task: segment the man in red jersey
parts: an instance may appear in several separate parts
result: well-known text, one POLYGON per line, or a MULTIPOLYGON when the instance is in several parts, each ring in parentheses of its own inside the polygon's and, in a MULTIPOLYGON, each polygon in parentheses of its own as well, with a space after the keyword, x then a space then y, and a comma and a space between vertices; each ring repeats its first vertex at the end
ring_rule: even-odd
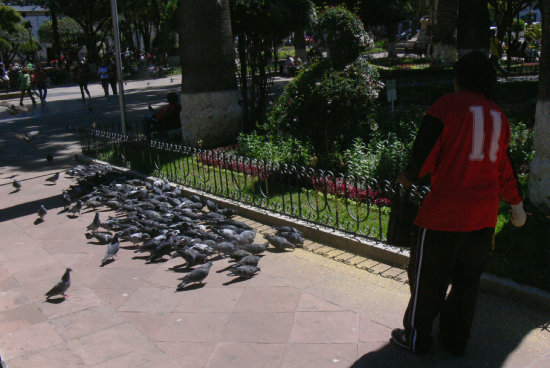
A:
POLYGON ((430 350, 433 320, 439 315, 439 337, 444 348, 454 356, 461 356, 464 352, 473 320, 481 275, 489 254, 496 224, 500 197, 512 207, 512 224, 520 227, 527 221, 520 193, 507 152, 510 136, 508 119, 490 97, 496 84, 496 72, 486 55, 479 51, 474 51, 459 59, 455 66, 455 92, 442 96, 429 108, 419 129, 413 148, 411 161, 397 180, 406 187, 429 173, 432 189, 423 202, 415 221, 418 228, 416 240, 412 246, 408 271, 411 296, 404 318, 404 329, 393 329, 391 342, 418 354, 426 353, 430 350), (446 296, 448 285, 452 284, 450 294, 446 296))

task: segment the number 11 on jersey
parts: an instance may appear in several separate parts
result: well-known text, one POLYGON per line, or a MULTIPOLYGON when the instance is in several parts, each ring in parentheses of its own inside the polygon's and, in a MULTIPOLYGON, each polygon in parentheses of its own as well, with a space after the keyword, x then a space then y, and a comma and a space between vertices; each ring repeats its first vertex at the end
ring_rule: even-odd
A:
MULTIPOLYGON (((473 116, 472 139, 472 150, 469 156, 470 161, 482 161, 485 156, 484 149, 485 127, 483 106, 470 106, 469 109, 473 116)), ((502 121, 500 112, 494 110, 490 110, 492 125, 491 140, 489 150, 489 160, 494 163, 497 159, 499 147, 499 140, 501 132, 502 121)))

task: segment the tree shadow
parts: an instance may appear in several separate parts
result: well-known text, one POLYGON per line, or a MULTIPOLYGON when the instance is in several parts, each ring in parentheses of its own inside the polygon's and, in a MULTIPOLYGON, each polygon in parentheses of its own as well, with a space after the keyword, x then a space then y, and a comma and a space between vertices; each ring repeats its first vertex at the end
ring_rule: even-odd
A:
POLYGON ((11 207, 8 207, 0 210, 0 222, 11 220, 31 214, 36 213, 37 208, 39 208, 41 204, 47 208, 53 210, 57 208, 62 207, 62 198, 61 194, 45 198, 18 204, 11 207))

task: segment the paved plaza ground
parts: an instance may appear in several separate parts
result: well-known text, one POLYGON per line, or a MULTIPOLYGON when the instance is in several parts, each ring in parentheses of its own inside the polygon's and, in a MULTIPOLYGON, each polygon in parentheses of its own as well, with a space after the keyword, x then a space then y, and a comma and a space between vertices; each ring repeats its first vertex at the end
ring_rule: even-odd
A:
MULTIPOLYGON (((224 260, 216 261, 204 286, 176 293, 176 286, 185 274, 168 269, 184 262, 180 257, 148 265, 123 243, 117 261, 99 268, 105 248, 87 240, 83 233, 95 214, 87 211, 74 220, 63 214, 60 193, 74 181, 62 175, 56 185, 46 185, 44 179, 54 172, 60 172, 74 165, 74 154, 79 152, 76 127, 118 117, 118 98, 105 99, 98 84, 89 88, 95 96, 89 104, 81 104, 78 87, 62 87, 50 90, 47 104, 10 115, 4 106, 0 108, 0 354, 10 368, 85 367, 213 367, 217 368, 288 367, 310 368, 339 367, 519 367, 550 368, 550 311, 483 293, 480 295, 470 344, 464 358, 450 358, 435 342, 432 354, 418 358, 389 344, 390 331, 400 325, 409 294, 408 284, 384 276, 388 269, 406 279, 404 271, 371 261, 371 272, 323 257, 310 251, 315 245, 308 241, 304 249, 282 253, 267 253, 260 261, 261 273, 250 280, 236 282, 223 271, 228 263, 224 260), (44 293, 59 280, 66 267, 74 269, 68 299, 58 304, 45 302, 44 293), (13 133, 39 129, 40 135, 27 144, 13 138, 13 133), (35 225, 36 211, 41 203, 49 209, 43 223, 35 225), (21 191, 13 193, 13 177, 22 183, 21 191), (46 162, 46 154, 53 154, 53 163, 46 162)), ((152 81, 128 82, 129 118, 140 118, 149 103, 160 103, 168 91, 177 90, 178 79, 165 78, 152 81)), ((258 230, 257 242, 263 241, 262 235, 273 231, 269 225, 240 218, 258 230)), ((101 212, 103 220, 111 213, 101 212)), ((19 100, 7 100, 8 105, 19 100)))

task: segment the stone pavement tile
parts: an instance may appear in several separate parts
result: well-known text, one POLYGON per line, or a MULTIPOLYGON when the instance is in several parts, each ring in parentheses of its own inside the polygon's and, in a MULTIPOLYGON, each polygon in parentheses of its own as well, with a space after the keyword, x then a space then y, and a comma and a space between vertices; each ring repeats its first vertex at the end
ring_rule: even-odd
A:
POLYGON ((180 300, 174 310, 176 312, 232 312, 243 293, 244 288, 201 288, 197 289, 191 289, 184 292, 180 293, 180 300))
POLYGON ((208 368, 216 368, 220 367, 229 368, 277 368, 281 366, 283 355, 285 348, 285 344, 238 343, 226 342, 218 344, 215 349, 207 365, 208 368))
POLYGON ((331 312, 296 312, 295 321, 289 338, 289 342, 312 343, 357 343, 359 340, 359 316, 351 311, 335 311, 331 312))
POLYGON ((306 292, 302 292, 296 310, 304 312, 311 311, 343 311, 344 309, 339 306, 328 301, 318 297, 306 292))
POLYGON ((301 292, 299 289, 288 287, 258 287, 254 288, 250 287, 245 289, 236 306, 235 307, 235 312, 291 312, 295 311, 301 292))
POLYGON ((188 274, 185 272, 177 272, 168 268, 179 265, 186 262, 181 259, 177 257, 176 262, 171 262, 169 266, 167 263, 159 264, 151 275, 147 280, 147 286, 155 287, 159 287, 170 288, 176 289, 177 285, 181 282, 181 278, 188 274))
POLYGON ((124 355, 133 351, 148 350, 152 349, 154 344, 132 326, 126 322, 94 333, 67 341, 70 349, 82 359, 85 364, 89 366, 101 363, 124 355))
POLYGON ((548 353, 541 356, 535 357, 534 362, 528 367, 531 368, 546 368, 550 366, 550 353, 548 353))
POLYGON ((89 247, 83 245, 84 237, 82 239, 78 238, 74 238, 69 240, 53 240, 41 242, 40 243, 43 248, 44 249, 53 256, 53 255, 58 254, 71 254, 76 253, 81 254, 85 254, 89 253, 89 247))
POLYGON ((249 312, 245 313, 233 313, 230 318, 222 337, 222 341, 229 342, 269 343, 280 344, 286 343, 290 335, 294 319, 294 313, 278 313, 256 312, 249 312))
POLYGON ((83 311, 84 310, 95 307, 101 304, 101 299, 95 295, 95 294, 91 289, 85 288, 70 288, 67 292, 67 298, 59 303, 55 302, 55 303, 45 301, 38 303, 39 307, 49 319, 52 319, 83 311))
POLYGON ((124 321, 111 309, 104 306, 97 306, 92 308, 84 310, 53 319, 50 320, 50 322, 64 339, 68 340, 85 335, 116 325, 120 324, 124 321))
POLYGON ((248 287, 254 288, 259 287, 287 287, 289 286, 288 282, 283 281, 275 275, 269 275, 264 272, 260 272, 260 273, 256 275, 252 278, 248 284, 248 287))
POLYGON ((19 284, 16 279, 11 276, 7 276, 1 277, 0 275, 0 292, 2 291, 6 291, 20 287, 19 286, 19 284))
POLYGON ((134 312, 168 313, 174 310, 180 299, 178 293, 175 292, 175 289, 159 288, 138 288, 119 309, 119 311, 134 312))
POLYGON ((80 368, 85 366, 81 359, 68 348, 67 344, 63 342, 43 349, 31 354, 27 354, 12 360, 8 362, 10 368, 29 368, 33 367, 48 368, 59 368, 63 367, 70 368, 80 368))
POLYGON ((127 354, 93 366, 95 368, 119 368, 123 367, 142 368, 149 368, 153 367, 164 368, 178 368, 181 366, 157 347, 147 350, 133 351, 127 354))
POLYGON ((128 291, 124 291, 116 289, 94 289, 94 293, 102 300, 102 305, 108 306, 110 308, 114 310, 118 310, 122 304, 124 304, 128 298, 135 290, 128 291))
POLYGON ((0 311, 5 311, 23 305, 32 303, 31 302, 26 295, 24 290, 20 288, 14 288, 16 289, 11 289, 7 291, 0 292, 0 311))
POLYGON ((167 322, 170 314, 162 313, 136 312, 117 312, 117 315, 125 321, 133 326, 144 335, 150 339, 154 339, 158 336, 159 332, 167 322))
POLYGON ((64 341, 57 333, 52 325, 46 322, 36 324, 8 333, 0 335, 0 346, 2 350, 2 359, 6 360, 10 360, 62 342, 64 341))
POLYGON ((227 270, 223 271, 223 269, 227 268, 230 264, 227 259, 222 259, 214 261, 214 262, 207 277, 204 281, 205 283, 204 287, 213 288, 220 288, 224 287, 229 288, 245 288, 250 285, 251 279, 241 279, 237 277, 233 276, 229 276, 229 271, 227 270), (216 271, 222 271, 221 273, 216 271))
MULTIPOLYGON (((147 280, 154 271, 153 269, 148 269, 143 267, 129 268, 118 268, 117 261, 104 267, 87 268, 78 273, 78 277, 83 278, 82 283, 93 289, 115 289, 129 292, 139 288, 147 286, 147 280)), ((75 279, 77 276, 77 265, 73 268, 75 275, 75 279)))
POLYGON ((159 330, 153 337, 153 341, 168 341, 191 342, 216 342, 221 340, 222 335, 230 317, 230 313, 170 313, 160 326, 159 330))
POLYGON ((55 262, 55 259, 48 253, 39 246, 31 245, 34 241, 30 237, 20 242, 12 243, 8 240, 4 240, 4 244, 11 244, 6 249, 0 252, 0 259, 3 263, 3 267, 7 268, 11 273, 15 273, 55 262))
MULTIPOLYGON (((37 324, 46 321, 46 317, 35 304, 23 304, 23 305, 0 312, 0 330, 4 334, 35 324, 37 324)), ((1 346, 0 351, 1 353, 1 346)))
POLYGON ((312 344, 290 343, 287 345, 283 360, 282 368, 319 368, 342 367, 348 367, 356 361, 357 357, 357 344, 312 344))
POLYGON ((181 368, 204 368, 208 362, 213 351, 217 344, 218 343, 196 343, 174 342, 156 342, 157 346, 178 363, 181 368))
MULTIPOLYGON (((22 230, 21 229, 18 224, 10 220, 8 221, 4 221, 0 222, 0 233, 4 236, 2 237, 12 236, 13 233, 18 233, 22 230)), ((7 207, 0 204, 0 208, 4 208, 7 207)))
POLYGON ((391 332, 393 328, 388 327, 373 321, 362 315, 360 317, 360 342, 375 341, 387 341, 391 336, 391 332))

